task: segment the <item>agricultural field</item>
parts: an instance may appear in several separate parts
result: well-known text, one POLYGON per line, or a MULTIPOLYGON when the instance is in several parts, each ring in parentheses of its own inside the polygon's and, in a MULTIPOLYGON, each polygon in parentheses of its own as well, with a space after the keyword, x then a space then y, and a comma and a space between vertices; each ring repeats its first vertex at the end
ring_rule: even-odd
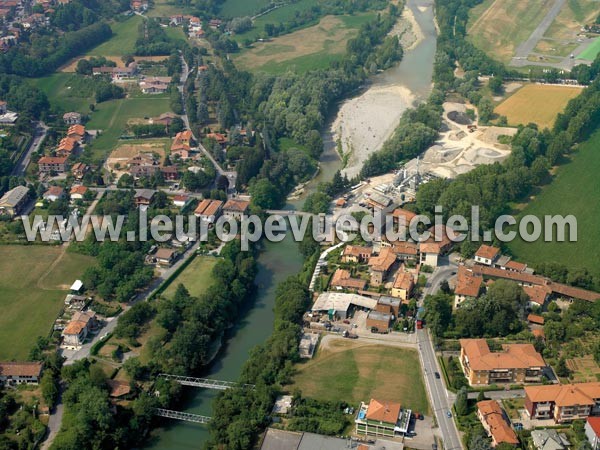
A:
POLYGON ((577 242, 546 242, 540 241, 529 243, 519 240, 512 241, 508 246, 515 259, 534 265, 541 262, 557 262, 572 268, 586 268, 595 274, 600 274, 600 245, 594 238, 600 234, 600 224, 597 219, 600 215, 600 203, 597 199, 598 185, 598 173, 600 173, 600 161, 597 150, 600 145, 600 132, 597 132, 587 141, 579 146, 576 152, 572 154, 570 162, 558 168, 555 179, 530 201, 520 215, 531 214, 541 218, 545 215, 574 215, 577 219, 577 242))
POLYGON ((214 267, 219 260, 219 258, 207 256, 197 256, 171 283, 164 292, 164 296, 168 298, 172 297, 176 290, 179 284, 183 284, 188 290, 192 296, 197 296, 203 293, 213 282, 212 275, 212 271, 214 267))
POLYGON ((327 67, 334 58, 344 56, 347 41, 357 35, 360 26, 372 19, 374 15, 369 13, 353 16, 327 16, 322 18, 318 24, 274 39, 269 42, 255 43, 251 49, 247 49, 234 59, 236 64, 246 69, 271 73, 282 73, 293 68, 301 72, 313 69, 327 67))
POLYGON ((495 109, 495 113, 506 116, 510 125, 514 125, 531 123, 535 123, 542 128, 552 126, 558 114, 563 111, 569 100, 577 96, 581 92, 580 88, 568 86, 560 86, 529 84, 521 88, 498 105, 495 109))
POLYGON ((253 16, 261 9, 267 6, 271 3, 271 0, 225 0, 221 6, 220 14, 224 17, 232 18, 236 17, 253 16))
POLYGON ((294 377, 294 384, 287 387, 290 392, 299 388, 305 396, 331 401, 344 401, 355 405, 362 401, 367 401, 371 398, 384 398, 389 401, 400 402, 402 406, 427 414, 429 407, 417 353, 413 350, 363 343, 340 339, 329 341, 324 349, 322 343, 314 359, 295 366, 298 372, 294 377))
MULTIPOLYGON (((318 5, 323 0, 300 0, 286 5, 276 9, 254 20, 254 27, 250 30, 244 33, 233 36, 238 42, 242 42, 249 38, 252 42, 264 34, 264 27, 266 23, 277 24, 287 22, 295 18, 297 13, 311 8, 318 5)), ((233 0, 241 3, 244 0, 233 0)))
POLYGON ((70 286, 94 261, 92 257, 66 252, 60 247, 41 246, 2 246, 3 257, 0 261, 0 270, 3 274, 0 280, 0 308, 2 312, 0 319, 0 360, 25 359, 38 336, 48 336, 53 322, 64 304, 64 298, 70 286))
POLYGON ((526 1, 518 0, 486 0, 471 11, 468 27, 469 38, 473 44, 494 58, 503 62, 508 63, 511 59, 517 46, 526 40, 550 8, 553 2, 546 0, 530 0, 526 1))
POLYGON ((129 18, 121 22, 116 22, 111 24, 113 35, 110 39, 89 51, 85 56, 122 56, 134 53, 135 44, 138 34, 138 26, 143 20, 140 16, 134 15, 129 18))
POLYGON ((188 14, 192 12, 189 9, 174 0, 155 0, 152 7, 144 14, 149 17, 169 17, 173 15, 180 14, 188 14))

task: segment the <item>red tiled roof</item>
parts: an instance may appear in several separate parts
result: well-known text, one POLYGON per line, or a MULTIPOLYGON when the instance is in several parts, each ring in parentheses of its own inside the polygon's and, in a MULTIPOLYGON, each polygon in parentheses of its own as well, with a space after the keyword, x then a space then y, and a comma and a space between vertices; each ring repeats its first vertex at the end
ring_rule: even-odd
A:
POLYGON ((0 376, 12 377, 23 376, 40 376, 42 368, 42 363, 38 362, 0 362, 0 376))
POLYGON ((457 280, 455 290, 455 294, 460 295, 477 298, 479 295, 479 293, 483 279, 479 276, 475 276, 472 271, 462 264, 458 269, 457 280))
POLYGON ((545 321, 543 316, 533 314, 529 314, 527 318, 527 320, 528 322, 540 325, 543 325, 545 321))
POLYGON ((368 421, 369 420, 380 421, 386 423, 396 424, 400 415, 401 407, 400 403, 388 402, 383 402, 375 399, 371 399, 368 408, 366 417, 368 421))
POLYGON ((546 364, 541 356, 531 344, 509 344, 503 345, 503 351, 497 352, 491 352, 485 339, 461 339, 460 344, 468 359, 469 365, 473 370, 488 370, 521 368, 526 369, 532 367, 544 367, 546 364))
POLYGON ((475 254, 476 257, 493 260, 499 253, 501 249, 491 246, 485 245, 481 245, 480 247, 475 254))
POLYGON ((516 445, 519 443, 517 436, 504 417, 504 414, 498 402, 494 400, 485 400, 477 403, 478 410, 483 419, 486 423, 496 443, 506 443, 516 445))
POLYGON ((229 199, 225 204, 223 208, 225 210, 233 211, 238 212, 245 212, 248 208, 250 203, 248 201, 237 199, 229 199))

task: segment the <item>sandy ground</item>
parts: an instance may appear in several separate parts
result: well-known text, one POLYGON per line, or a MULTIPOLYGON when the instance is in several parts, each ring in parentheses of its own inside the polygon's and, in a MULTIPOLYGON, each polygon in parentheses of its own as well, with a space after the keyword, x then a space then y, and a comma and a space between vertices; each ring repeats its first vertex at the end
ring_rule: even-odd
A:
MULTIPOLYGON (((460 174, 465 173, 482 164, 491 164, 502 161, 510 155, 510 146, 498 143, 498 138, 502 135, 512 136, 517 132, 517 128, 499 127, 492 126, 486 127, 478 127, 474 132, 470 132, 467 124, 461 124, 449 118, 449 113, 463 113, 467 110, 465 104, 446 102, 444 106, 444 127, 437 142, 424 153, 419 162, 419 169, 421 173, 428 172, 443 178, 453 178, 460 174)), ((417 160, 415 159, 406 164, 409 171, 416 170, 417 160)))
MULTIPOLYGON (((415 98, 412 92, 404 86, 381 86, 373 85, 362 94, 343 103, 331 128, 336 141, 340 143, 343 154, 349 156, 344 172, 350 178, 358 175, 364 163, 370 154, 380 149, 385 141, 392 135, 404 111, 412 105, 415 98)), ((400 36, 405 51, 417 45, 424 37, 413 13, 409 8, 405 8, 402 17, 390 33, 400 36)))

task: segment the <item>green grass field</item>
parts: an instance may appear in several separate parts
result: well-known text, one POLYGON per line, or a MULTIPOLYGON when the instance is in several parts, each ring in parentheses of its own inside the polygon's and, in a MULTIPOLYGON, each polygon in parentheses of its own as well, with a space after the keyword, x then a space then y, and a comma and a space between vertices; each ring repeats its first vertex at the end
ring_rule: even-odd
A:
POLYGON ((510 61, 516 47, 527 39, 551 7, 551 2, 540 0, 487 0, 470 11, 468 30, 469 39, 472 43, 492 57, 505 63, 510 61))
POLYGON ((25 359, 38 336, 48 336, 52 325, 62 306, 69 287, 94 261, 91 257, 66 252, 53 268, 52 265, 62 253, 61 247, 39 246, 2 246, 0 250, 2 257, 0 261, 0 308, 2 312, 0 316, 0 360, 25 359))
POLYGON ((155 0, 152 9, 151 7, 145 15, 149 17, 169 17, 173 15, 180 14, 188 14, 192 12, 191 10, 173 0, 155 0))
POLYGON ((579 56, 578 54, 578 58, 590 61, 593 61, 600 52, 600 37, 597 37, 579 56))
POLYGON ((294 377, 294 384, 286 388, 291 392, 297 388, 306 396, 328 401, 345 401, 356 406, 361 401, 368 402, 370 398, 374 398, 401 403, 403 407, 425 413, 430 410, 423 381, 417 351, 408 349, 362 344, 358 341, 341 340, 329 341, 326 349, 319 348, 314 359, 295 366, 298 372, 294 377))
POLYGON ((529 243, 517 240, 509 244, 510 251, 515 255, 515 259, 532 264, 548 261, 566 265, 571 268, 582 267, 600 275, 600 245, 596 239, 600 234, 600 201, 598 197, 598 174, 600 170, 600 160, 597 150, 600 145, 600 132, 597 132, 573 154, 572 161, 558 169, 555 179, 547 186, 526 206, 521 215, 530 214, 540 217, 548 214, 555 215, 564 215, 573 214, 577 219, 578 242, 549 243, 543 242, 529 243))
MULTIPOLYGON (((238 42, 242 42, 246 39, 255 40, 259 37, 264 34, 264 27, 266 23, 277 24, 287 22, 295 18, 297 12, 304 11, 318 5, 321 0, 298 0, 297 2, 288 4, 256 19, 255 19, 253 28, 245 33, 235 35, 234 37, 238 42)), ((306 24, 307 27, 314 24, 306 24)), ((244 1, 242 0, 234 0, 237 1, 244 1)))
POLYGON ((219 258, 207 256, 197 256, 171 283, 164 292, 164 297, 171 297, 175 292, 178 285, 183 284, 193 296, 197 296, 203 293, 213 282, 212 275, 212 271, 214 267, 219 260, 219 258))
POLYGON ((56 73, 42 78, 32 79, 31 83, 46 93, 51 104, 66 111, 77 111, 84 114, 89 114, 89 105, 95 102, 94 93, 78 89, 78 85, 85 79, 79 78, 75 74, 65 73, 56 73))
POLYGON ((110 39, 91 50, 85 56, 122 56, 134 53, 135 44, 138 34, 138 26, 143 20, 140 16, 135 15, 122 22, 116 22, 111 24, 113 35, 110 39))
POLYGON ((271 0, 227 0, 222 4, 220 12, 223 17, 234 17, 253 16, 261 9, 267 6, 271 3, 271 0))
POLYGON ((120 137, 125 131, 128 120, 132 118, 154 117, 166 112, 170 111, 170 106, 169 98, 165 97, 147 97, 143 98, 129 98, 109 101, 98 104, 93 114, 91 120, 85 125, 90 129, 98 129, 103 130, 101 134, 91 145, 94 159, 101 159, 106 156, 109 151, 115 148, 118 142, 120 137))
POLYGON ((328 67, 332 61, 342 58, 346 51, 346 45, 348 40, 356 36, 360 27, 367 22, 374 18, 373 12, 351 16, 326 16, 321 19, 318 24, 276 38, 269 42, 255 43, 252 48, 243 50, 235 59, 236 64, 243 68, 275 74, 283 73, 289 70, 299 72, 328 67))

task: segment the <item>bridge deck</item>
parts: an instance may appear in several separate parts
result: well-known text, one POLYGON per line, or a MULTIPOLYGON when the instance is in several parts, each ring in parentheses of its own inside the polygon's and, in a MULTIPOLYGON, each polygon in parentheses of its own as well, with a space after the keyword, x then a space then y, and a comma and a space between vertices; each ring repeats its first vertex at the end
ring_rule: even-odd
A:
POLYGON ((155 415, 162 417, 190 422, 204 424, 208 424, 212 418, 204 416, 183 412, 158 408, 155 411, 155 415))
POLYGON ((227 389, 241 386, 254 388, 254 385, 244 384, 246 385, 240 385, 239 383, 227 381, 204 378, 199 378, 160 373, 159 376, 164 378, 173 380, 179 383, 179 384, 187 386, 205 388, 219 390, 225 390, 227 389))

